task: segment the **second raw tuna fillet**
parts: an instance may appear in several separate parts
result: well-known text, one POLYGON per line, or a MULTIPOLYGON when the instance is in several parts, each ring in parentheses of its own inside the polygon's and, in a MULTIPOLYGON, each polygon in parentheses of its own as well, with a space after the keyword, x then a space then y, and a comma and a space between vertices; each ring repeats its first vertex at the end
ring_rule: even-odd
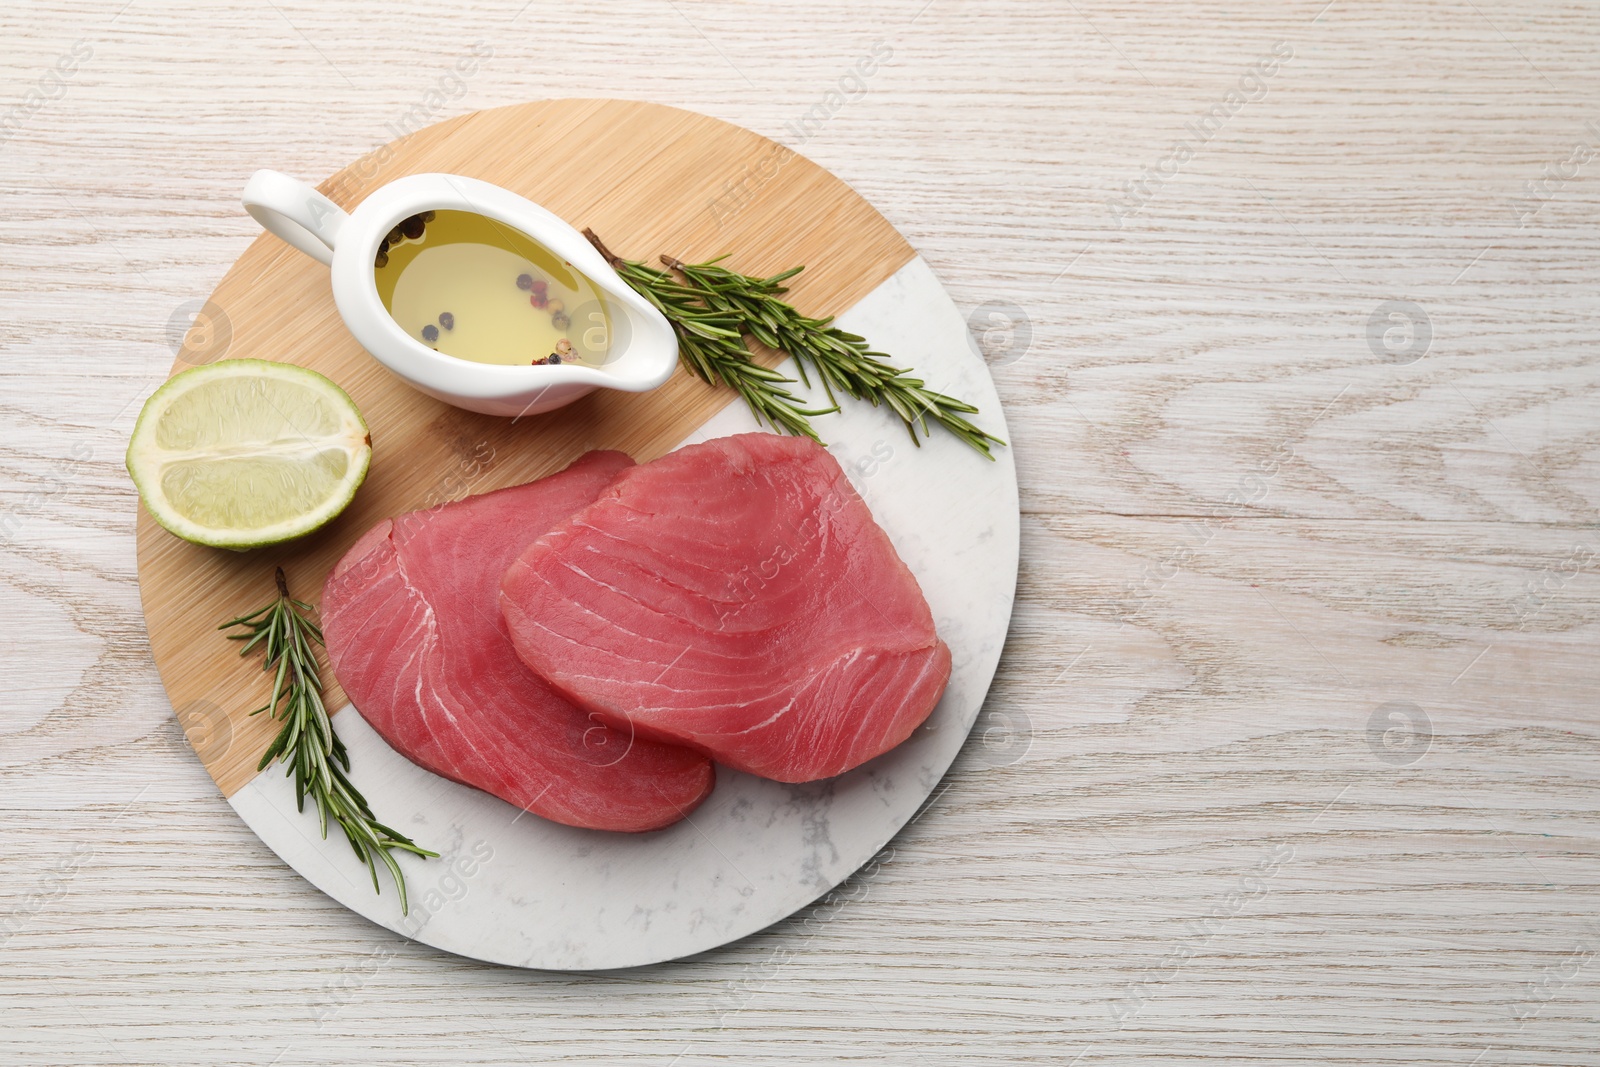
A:
POLYGON ((510 562, 540 535, 591 502, 632 460, 618 452, 593 452, 549 478, 386 520, 362 537, 338 564, 326 583, 321 609, 330 663, 341 685, 361 714, 396 750, 430 771, 480 789, 556 822, 592 829, 642 831, 670 825, 694 809, 713 788, 713 770, 707 758, 684 748, 647 741, 599 723, 556 693, 521 663, 513 649, 497 602, 500 577, 510 562))

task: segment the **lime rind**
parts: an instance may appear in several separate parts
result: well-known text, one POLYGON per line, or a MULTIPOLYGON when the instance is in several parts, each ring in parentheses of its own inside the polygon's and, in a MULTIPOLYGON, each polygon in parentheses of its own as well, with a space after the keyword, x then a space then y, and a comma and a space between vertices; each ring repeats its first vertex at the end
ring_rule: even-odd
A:
POLYGON ((290 541, 318 530, 344 511, 365 479, 371 460, 370 436, 364 418, 344 390, 320 373, 292 365, 252 359, 221 361, 184 371, 163 384, 147 401, 130 438, 126 463, 148 513, 163 527, 183 539, 208 546, 242 550, 290 541))

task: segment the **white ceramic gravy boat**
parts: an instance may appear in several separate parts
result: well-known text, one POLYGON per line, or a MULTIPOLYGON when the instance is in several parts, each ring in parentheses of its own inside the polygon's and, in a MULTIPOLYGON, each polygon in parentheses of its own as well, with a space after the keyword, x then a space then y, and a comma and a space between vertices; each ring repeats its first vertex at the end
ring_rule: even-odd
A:
POLYGON ((678 353, 675 333, 663 315, 630 288, 577 230, 549 211, 503 188, 472 178, 438 173, 404 176, 375 190, 350 214, 309 185, 273 170, 260 170, 249 181, 242 196, 245 207, 263 227, 301 251, 330 266, 332 290, 338 310, 352 335, 372 356, 416 388, 447 403, 486 414, 517 417, 547 411, 568 403, 600 387, 640 393, 663 385, 676 369, 678 353), (523 233, 589 279, 605 303, 611 331, 602 367, 578 363, 524 366, 480 363, 440 353, 406 332, 384 306, 375 281, 374 261, 387 234, 408 217, 438 210, 472 211, 523 233))

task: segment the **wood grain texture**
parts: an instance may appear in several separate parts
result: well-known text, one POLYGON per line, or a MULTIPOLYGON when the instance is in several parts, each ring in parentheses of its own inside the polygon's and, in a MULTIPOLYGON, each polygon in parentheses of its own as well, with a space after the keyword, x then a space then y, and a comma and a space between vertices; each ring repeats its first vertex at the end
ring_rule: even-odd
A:
MULTIPOLYGON (((643 462, 665 453, 730 401, 732 391, 711 387, 682 368, 666 385, 645 395, 599 390, 557 411, 517 420, 468 413, 417 392, 371 358, 345 329, 332 297, 327 267, 264 234, 230 268, 176 354, 173 374, 224 357, 287 361, 319 371, 343 386, 362 411, 374 438, 372 468, 353 505, 322 532, 283 548, 240 554, 185 543, 166 532, 141 508, 139 526, 140 587, 154 658, 175 709, 225 796, 249 782, 280 724, 251 712, 265 701, 262 671, 214 633, 217 623, 255 609, 271 594, 271 568, 282 565, 296 597, 317 604, 327 574, 361 534, 387 517, 538 478, 562 469, 591 449, 618 449, 643 462)), ((789 295, 808 314, 836 314, 850 307, 910 260, 913 251, 880 214, 836 177, 767 138, 706 116, 642 102, 561 99, 461 115, 375 149, 322 182, 321 191, 350 211, 377 187, 407 174, 439 172, 475 177, 525 196, 580 228, 592 227, 621 255, 654 263, 661 252, 696 262, 738 251, 740 269, 763 275, 806 264, 789 295), (735 195, 724 190, 724 174, 751 175, 735 195)), ((346 700, 330 672, 324 699, 335 713, 346 700)))
POLYGON ((6 700, 0 704, 0 821, 10 872, 0 885, 0 1064, 1079 1064, 1590 1065, 1600 1056, 1600 754, 1595 705, 1600 609, 1599 529, 1600 161, 1567 163, 1600 114, 1600 11, 1560 0, 1299 0, 1273 5, 1145 0, 624 1, 563 4, 215 3, 24 0, 0 9, 7 109, 80 37, 95 55, 1 147, 0 513, 13 517, 0 558, 6 700), (209 292, 256 235, 236 196, 255 167, 325 175, 395 135, 388 124, 555 96, 622 96, 687 106, 785 141, 859 190, 934 264, 964 309, 1009 306, 1027 315, 1031 340, 995 360, 1022 478, 1025 558, 1013 633, 983 722, 935 803, 846 894, 750 939, 691 961, 605 977, 509 973, 399 941, 312 892, 233 816, 185 742, 150 661, 135 584, 134 501, 119 459, 137 405, 169 370, 168 317, 209 292), (1295 55, 1135 212, 1122 220, 1108 207, 1282 40, 1295 55), (1391 299, 1423 307, 1432 332, 1423 358, 1399 363, 1367 329, 1391 299), (894 54, 837 108, 826 97, 881 38, 894 54), (439 79, 480 39, 496 51, 459 91, 439 79))

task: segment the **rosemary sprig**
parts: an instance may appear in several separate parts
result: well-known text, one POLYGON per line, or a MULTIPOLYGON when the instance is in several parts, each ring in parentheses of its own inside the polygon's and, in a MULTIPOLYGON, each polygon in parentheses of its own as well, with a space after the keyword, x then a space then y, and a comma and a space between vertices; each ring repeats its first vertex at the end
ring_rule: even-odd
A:
POLYGON ((759 421, 788 432, 818 439, 808 417, 838 411, 836 392, 890 408, 903 422, 914 444, 931 433, 930 422, 939 424, 992 460, 991 446, 1005 444, 964 417, 978 412, 975 406, 929 388, 906 369, 891 366, 886 355, 872 350, 863 338, 832 326, 833 319, 807 317, 779 298, 788 292, 783 283, 805 269, 799 266, 766 278, 744 275, 719 265, 723 257, 700 264, 687 264, 664 254, 660 260, 676 274, 615 256, 590 228, 583 233, 627 283, 667 317, 678 335, 682 361, 708 384, 720 382, 738 391, 759 421), (785 386, 794 381, 752 361, 745 337, 793 356, 802 384, 810 387, 807 365, 819 376, 832 407, 808 410, 785 386))
POLYGON ((830 413, 838 408, 809 409, 785 387, 794 381, 753 361, 743 339, 740 320, 729 311, 707 306, 699 293, 677 281, 671 274, 614 255, 591 229, 583 233, 627 283, 668 318, 678 337, 681 360, 707 384, 722 384, 738 392, 759 421, 764 421, 777 430, 818 439, 808 420, 812 416, 830 413))
POLYGON ((700 264, 687 264, 664 254, 662 263, 682 275, 691 290, 699 294, 707 307, 737 317, 744 331, 765 346, 793 356, 807 386, 806 364, 817 373, 831 401, 838 390, 854 398, 888 406, 902 420, 913 443, 920 446, 917 431, 930 435, 929 420, 942 426, 992 460, 991 445, 1005 443, 964 418, 979 411, 974 405, 927 388, 924 381, 888 363, 889 356, 872 350, 865 339, 832 326, 833 317, 815 318, 802 315, 794 306, 780 299, 789 290, 783 283, 805 269, 798 266, 766 278, 744 275, 720 265, 722 257, 700 264))
POLYGON ((307 794, 316 802, 322 836, 327 837, 329 815, 338 823, 356 854, 370 870, 375 893, 380 892, 376 861, 386 865, 397 887, 403 914, 409 913, 404 876, 390 853, 397 848, 426 858, 439 855, 377 821, 367 801, 346 777, 351 763, 344 744, 334 732, 321 697, 322 687, 314 645, 324 643, 320 629, 309 617, 311 605, 291 599, 282 567, 276 570, 277 598, 262 608, 220 625, 219 630, 238 628, 244 632, 227 635, 232 640, 244 641, 241 657, 262 644, 265 656, 264 669, 275 676, 270 701, 251 715, 265 713, 284 724, 258 764, 258 772, 280 758, 294 776, 298 808, 302 811, 307 794))

